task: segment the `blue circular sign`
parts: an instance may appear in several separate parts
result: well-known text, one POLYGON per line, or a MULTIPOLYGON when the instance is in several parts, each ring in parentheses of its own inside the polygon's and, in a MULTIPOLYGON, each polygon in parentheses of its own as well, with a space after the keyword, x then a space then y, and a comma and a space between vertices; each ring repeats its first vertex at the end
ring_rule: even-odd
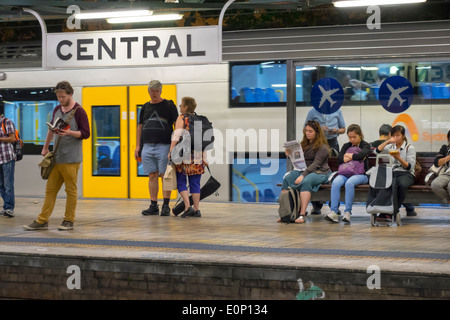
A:
POLYGON ((344 92, 342 87, 340 83, 334 78, 327 77, 319 80, 315 83, 311 91, 311 102, 314 108, 319 112, 325 114, 331 114, 339 110, 343 103, 344 97, 344 92))
POLYGON ((379 100, 384 109, 389 112, 394 113, 401 113, 407 110, 411 105, 413 101, 414 95, 414 90, 410 82, 405 78, 401 76, 392 76, 384 80, 380 87, 379 92, 379 100))

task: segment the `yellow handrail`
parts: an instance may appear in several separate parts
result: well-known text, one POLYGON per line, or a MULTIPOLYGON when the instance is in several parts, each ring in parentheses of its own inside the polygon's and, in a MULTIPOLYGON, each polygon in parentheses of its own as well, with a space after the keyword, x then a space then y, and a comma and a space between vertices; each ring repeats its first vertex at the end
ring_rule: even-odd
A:
POLYGON ((233 167, 233 172, 234 172, 238 175, 243 179, 250 183, 255 189, 256 192, 255 197, 255 202, 259 202, 259 191, 257 186, 247 178, 234 168, 233 167))

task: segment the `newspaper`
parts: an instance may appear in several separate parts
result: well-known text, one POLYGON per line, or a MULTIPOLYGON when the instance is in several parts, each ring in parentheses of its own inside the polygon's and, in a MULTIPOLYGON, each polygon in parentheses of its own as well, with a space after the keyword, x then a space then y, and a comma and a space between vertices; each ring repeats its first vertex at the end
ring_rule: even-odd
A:
POLYGON ((295 171, 296 170, 304 171, 307 168, 304 156, 303 150, 299 142, 295 140, 291 141, 288 141, 283 144, 283 147, 288 150, 289 150, 289 158, 294 167, 295 171))

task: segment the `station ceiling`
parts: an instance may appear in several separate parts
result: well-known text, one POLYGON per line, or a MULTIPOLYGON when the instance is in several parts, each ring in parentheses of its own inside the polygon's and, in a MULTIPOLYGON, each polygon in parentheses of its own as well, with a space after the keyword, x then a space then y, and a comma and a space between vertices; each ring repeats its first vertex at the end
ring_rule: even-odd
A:
MULTIPOLYGON (((76 5, 83 11, 131 9, 147 9, 152 10, 156 13, 169 13, 176 12, 180 13, 190 11, 220 11, 228 0, 119 0, 56 0, 52 1, 48 0, 2 0, 0 3, 0 21, 16 21, 33 20, 34 18, 22 11, 21 8, 27 8, 32 9, 40 14, 45 20, 52 19, 64 19, 68 17, 67 8, 72 5, 76 5)), ((236 0, 230 7, 230 9, 248 9, 301 10, 327 4, 331 4, 333 0, 236 0)))

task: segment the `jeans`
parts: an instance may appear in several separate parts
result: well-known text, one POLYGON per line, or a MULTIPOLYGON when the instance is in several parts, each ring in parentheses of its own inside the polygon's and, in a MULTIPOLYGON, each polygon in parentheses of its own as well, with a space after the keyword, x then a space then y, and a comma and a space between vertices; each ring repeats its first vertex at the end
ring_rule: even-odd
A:
POLYGON ((339 175, 333 180, 331 190, 331 202, 330 206, 331 210, 332 211, 337 213, 340 201, 340 191, 341 187, 345 185, 345 212, 351 212, 354 198, 355 190, 354 190, 357 185, 364 184, 368 183, 368 177, 364 174, 360 175, 355 175, 348 178, 342 175, 339 175))
POLYGON ((15 206, 14 180, 15 162, 14 160, 5 163, 0 165, 0 194, 4 202, 3 207, 4 210, 14 210, 15 206))

